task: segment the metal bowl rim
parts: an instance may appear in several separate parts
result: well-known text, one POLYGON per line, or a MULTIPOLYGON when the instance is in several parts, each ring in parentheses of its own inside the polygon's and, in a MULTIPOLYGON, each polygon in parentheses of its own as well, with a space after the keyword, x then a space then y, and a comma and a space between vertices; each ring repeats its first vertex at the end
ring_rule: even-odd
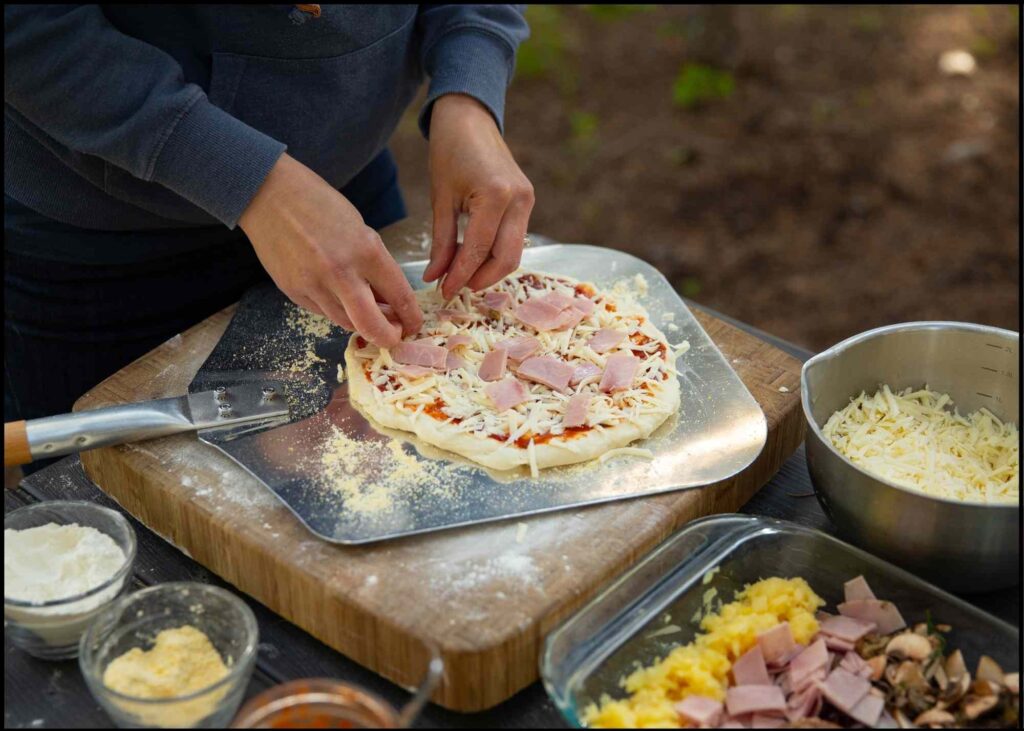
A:
MULTIPOLYGON (((828 438, 822 433, 811 412, 810 403, 810 391, 807 374, 815 365, 839 357, 845 350, 859 344, 888 334, 926 330, 938 330, 961 331, 989 334, 996 337, 1019 341, 1019 333, 998 327, 955 321, 916 321, 879 327, 851 336, 807 360, 801 370, 801 404, 809 429, 825 446, 832 453, 848 466, 883 486, 896 489, 904 493, 915 497, 964 508, 1001 509, 1019 511, 1020 503, 985 503, 974 501, 962 501, 930 495, 901 485, 863 469, 837 450, 828 438)), ((820 489, 815 484, 815 491, 820 489)))

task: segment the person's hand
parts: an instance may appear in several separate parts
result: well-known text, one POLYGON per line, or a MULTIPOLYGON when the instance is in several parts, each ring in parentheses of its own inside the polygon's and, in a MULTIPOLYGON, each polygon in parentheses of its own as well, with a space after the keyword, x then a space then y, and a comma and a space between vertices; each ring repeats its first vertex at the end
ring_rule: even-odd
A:
POLYGON ((424 273, 423 280, 429 283, 443 276, 442 295, 449 300, 464 286, 480 289, 491 285, 518 268, 534 199, 533 187, 514 160, 488 110, 472 97, 451 93, 434 101, 430 124, 429 151, 433 215, 433 241, 429 264, 424 273), (469 219, 462 246, 457 246, 457 226, 460 213, 468 213, 469 219))
POLYGON ((239 224, 250 240, 261 263, 281 291, 298 305, 326 317, 349 330, 353 330, 380 347, 390 347, 398 343, 402 336, 415 333, 422 324, 422 314, 409 283, 375 231, 366 226, 356 208, 343 196, 311 170, 286 154, 282 156, 240 218, 239 224), (386 303, 384 310, 400 321, 400 325, 389 321, 379 302, 386 303))

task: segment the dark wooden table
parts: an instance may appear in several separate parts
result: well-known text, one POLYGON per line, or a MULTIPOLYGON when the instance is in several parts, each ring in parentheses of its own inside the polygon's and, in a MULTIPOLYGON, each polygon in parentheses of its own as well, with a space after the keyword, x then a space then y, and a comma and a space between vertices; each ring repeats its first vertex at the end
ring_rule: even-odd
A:
MULTIPOLYGON (((109 727, 110 720, 90 695, 74 661, 52 663, 36 660, 13 647, 5 635, 5 727, 109 727)), ((370 689, 398 707, 410 696, 407 692, 354 663, 243 594, 258 618, 261 642, 256 667, 248 691, 249 696, 287 680, 320 676, 344 680, 370 689)), ((814 497, 802 446, 783 466, 779 473, 744 507, 743 512, 784 519, 829 532, 834 530, 814 497)), ((566 725, 537 682, 501 705, 484 713, 465 715, 430 706, 422 714, 417 725, 424 727, 469 727, 542 728, 566 725)), ((18 489, 5 491, 5 513, 27 504, 52 499, 83 499, 120 509, 85 476, 77 457, 70 457, 23 480, 18 489)), ((141 524, 130 518, 139 540, 134 589, 170 581, 201 581, 223 586, 227 585, 141 524)), ((1019 588, 965 597, 968 601, 1018 627, 1021 620, 1019 588)), ((713 314, 763 338, 804 361, 811 353, 717 313, 713 314)))

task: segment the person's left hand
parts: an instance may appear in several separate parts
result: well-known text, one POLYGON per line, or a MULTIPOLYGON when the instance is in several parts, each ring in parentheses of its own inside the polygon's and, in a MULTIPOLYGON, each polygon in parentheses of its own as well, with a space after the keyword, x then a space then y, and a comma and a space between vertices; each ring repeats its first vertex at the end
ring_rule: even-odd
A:
POLYGON ((429 283, 443 276, 442 295, 447 301, 466 285, 475 290, 490 286, 518 268, 534 199, 533 187, 514 160, 490 112, 472 97, 450 93, 434 101, 430 125, 429 152, 433 215, 433 240, 429 264, 424 273, 423 280, 429 283), (462 246, 457 246, 457 226, 460 213, 468 213, 469 219, 462 246))

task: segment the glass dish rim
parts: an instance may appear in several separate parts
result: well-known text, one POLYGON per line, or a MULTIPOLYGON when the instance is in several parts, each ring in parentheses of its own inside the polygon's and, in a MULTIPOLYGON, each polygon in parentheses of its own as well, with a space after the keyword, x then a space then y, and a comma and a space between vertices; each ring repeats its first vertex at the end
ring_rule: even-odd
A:
POLYGON ((163 583, 120 597, 103 609, 105 614, 142 596, 177 590, 187 589, 222 595, 241 612, 246 631, 246 643, 242 651, 239 662, 230 667, 228 674, 216 682, 185 695, 168 698, 143 698, 124 694, 109 688, 87 668, 85 659, 93 654, 88 648, 87 639, 92 637, 99 624, 99 614, 81 636, 78 660, 80 671, 94 695, 98 697, 94 685, 106 696, 132 703, 155 707, 184 702, 206 695, 219 688, 229 686, 251 669, 258 647, 258 624, 251 608, 239 597, 224 588, 198 582, 181 581, 163 583))
MULTIPOLYGON (((1019 642, 1020 629, 900 567, 820 530, 789 521, 765 516, 736 513, 723 513, 703 517, 688 523, 670 534, 627 570, 604 585, 594 597, 553 629, 546 637, 539 659, 539 674, 547 696, 565 721, 573 728, 587 728, 580 721, 572 706, 560 702, 566 694, 559 693, 545 668, 554 664, 549 658, 557 640, 591 612, 602 605, 605 600, 653 561, 661 550, 698 528, 708 524, 734 522, 737 527, 750 526, 744 536, 764 535, 763 529, 772 529, 773 533, 794 533, 814 536, 823 539, 870 563, 880 564, 913 590, 925 589, 939 595, 962 611, 982 617, 1000 630, 1016 634, 1019 642)), ((638 601, 661 588, 669 573, 663 573, 657 578, 652 580, 644 591, 634 598, 638 601)), ((596 636, 623 616, 622 607, 591 636, 596 636)), ((715 566, 706 566, 701 576, 715 566)), ((614 653, 615 648, 609 648, 608 654, 614 653)), ((685 560, 674 565, 678 569, 685 560)))
MULTIPOLYGON (((125 561, 115 574, 102 583, 84 592, 64 598, 48 600, 41 602, 12 598, 5 595, 4 605, 21 609, 44 609, 70 605, 100 593, 126 577, 133 568, 137 552, 137 537, 134 529, 123 514, 113 509, 83 500, 47 500, 18 508, 5 514, 5 520, 17 514, 24 514, 45 508, 64 507, 71 506, 104 513, 113 518, 115 522, 125 528, 128 539, 125 554, 125 561)), ((118 598, 113 597, 107 603, 107 606, 118 598)), ((114 537, 97 528, 101 532, 115 540, 114 537)), ((69 525, 72 523, 65 523, 61 525, 69 525)))

